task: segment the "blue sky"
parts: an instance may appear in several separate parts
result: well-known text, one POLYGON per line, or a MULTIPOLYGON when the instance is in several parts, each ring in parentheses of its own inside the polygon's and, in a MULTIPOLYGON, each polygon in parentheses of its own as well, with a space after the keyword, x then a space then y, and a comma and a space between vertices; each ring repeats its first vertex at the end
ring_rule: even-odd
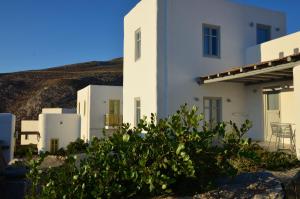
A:
MULTIPOLYGON (((123 53, 123 17, 139 0, 0 0, 0 73, 14 71, 36 69, 95 60, 108 60, 112 58, 121 57, 123 53)), ((300 4, 300 0, 232 0, 240 3, 254 5, 281 11, 286 12, 288 19, 288 33, 300 30, 300 19, 299 14, 300 4)))

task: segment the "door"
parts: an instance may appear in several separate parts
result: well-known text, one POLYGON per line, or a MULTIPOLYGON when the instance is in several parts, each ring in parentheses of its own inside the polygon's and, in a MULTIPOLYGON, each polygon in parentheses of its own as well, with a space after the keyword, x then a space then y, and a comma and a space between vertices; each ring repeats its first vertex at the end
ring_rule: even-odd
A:
POLYGON ((271 123, 275 122, 279 122, 281 121, 280 114, 280 93, 278 92, 270 92, 272 93, 267 93, 265 96, 265 119, 266 139, 269 140, 272 133, 271 127, 271 123))
POLYGON ((120 100, 110 100, 109 103, 109 114, 114 115, 120 115, 120 100))
POLYGON ((50 142, 50 151, 53 155, 54 154, 57 152, 59 148, 58 139, 51 139, 50 142))
POLYGON ((109 122, 109 126, 115 126, 120 124, 121 123, 120 114, 120 100, 109 100, 109 117, 108 115, 109 122))

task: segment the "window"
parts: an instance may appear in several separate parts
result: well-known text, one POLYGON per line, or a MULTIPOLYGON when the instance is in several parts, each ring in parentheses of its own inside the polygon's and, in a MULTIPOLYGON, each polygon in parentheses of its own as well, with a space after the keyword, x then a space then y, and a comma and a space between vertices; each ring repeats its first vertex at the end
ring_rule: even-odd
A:
POLYGON ((135 108, 135 119, 134 117, 135 122, 135 126, 137 126, 139 124, 141 117, 141 103, 140 98, 135 98, 134 104, 135 108))
POLYGON ((28 134, 25 134, 25 140, 28 140, 28 134))
POLYGON ((203 52, 204 56, 209 57, 214 57, 219 58, 220 56, 220 27, 218 26, 208 25, 204 24, 203 27, 203 52))
POLYGON ((279 93, 268 93, 267 96, 267 110, 279 110, 279 93))
POLYGON ((135 31, 135 59, 136 61, 140 59, 141 57, 141 29, 139 29, 135 31))
POLYGON ((204 108, 203 106, 205 121, 208 122, 208 123, 211 128, 215 127, 216 124, 220 122, 221 122, 221 112, 222 114, 221 107, 221 98, 213 98, 205 97, 204 100, 204 108))
POLYGON ((259 24, 257 24, 257 44, 260 44, 271 40, 271 26, 259 24))
POLYGON ((59 147, 58 143, 58 139, 51 139, 50 142, 50 151, 52 154, 57 152, 59 147))
POLYGON ((109 100, 109 114, 114 115, 118 115, 116 116, 120 115, 120 100, 109 100))
POLYGON ((78 112, 80 115, 80 101, 78 104, 78 112))

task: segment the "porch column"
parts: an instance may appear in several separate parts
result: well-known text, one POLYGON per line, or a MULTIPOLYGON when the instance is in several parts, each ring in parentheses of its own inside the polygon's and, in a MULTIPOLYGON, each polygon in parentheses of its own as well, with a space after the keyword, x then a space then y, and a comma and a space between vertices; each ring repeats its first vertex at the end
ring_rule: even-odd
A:
POLYGON ((295 126, 296 131, 295 135, 296 145, 296 150, 298 159, 300 159, 300 65, 299 65, 295 67, 294 66, 293 73, 294 91, 294 93, 296 105, 294 108, 295 113, 297 114, 296 116, 296 120, 295 122, 296 126, 295 126))

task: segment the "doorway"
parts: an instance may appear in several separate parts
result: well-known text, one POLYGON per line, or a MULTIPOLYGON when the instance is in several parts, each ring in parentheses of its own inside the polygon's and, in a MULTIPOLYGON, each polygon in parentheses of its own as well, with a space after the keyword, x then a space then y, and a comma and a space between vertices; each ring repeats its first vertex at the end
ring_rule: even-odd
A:
POLYGON ((264 94, 265 103, 264 107, 265 111, 265 139, 268 140, 269 140, 272 134, 271 123, 279 123, 281 122, 281 118, 280 99, 280 93, 279 91, 275 91, 273 92, 268 92, 264 94))

